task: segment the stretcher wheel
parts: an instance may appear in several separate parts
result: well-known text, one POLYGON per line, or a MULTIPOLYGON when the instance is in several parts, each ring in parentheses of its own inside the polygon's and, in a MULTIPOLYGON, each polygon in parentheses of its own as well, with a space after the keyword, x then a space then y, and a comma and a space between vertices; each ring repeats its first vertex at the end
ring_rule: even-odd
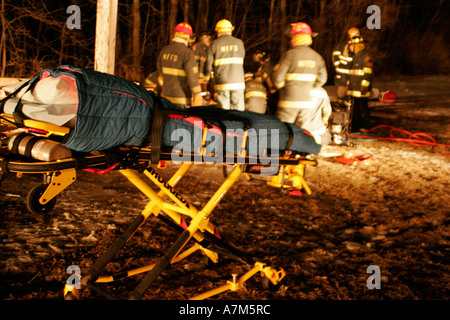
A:
POLYGON ((56 203, 56 197, 51 200, 45 204, 40 204, 39 200, 49 185, 43 184, 32 188, 27 195, 26 200, 26 204, 29 211, 34 214, 39 215, 43 215, 50 212, 54 207, 56 203))
POLYGON ((273 282, 266 276, 263 276, 261 282, 263 289, 272 292, 277 292, 280 287, 280 283, 276 284, 271 283, 273 282))

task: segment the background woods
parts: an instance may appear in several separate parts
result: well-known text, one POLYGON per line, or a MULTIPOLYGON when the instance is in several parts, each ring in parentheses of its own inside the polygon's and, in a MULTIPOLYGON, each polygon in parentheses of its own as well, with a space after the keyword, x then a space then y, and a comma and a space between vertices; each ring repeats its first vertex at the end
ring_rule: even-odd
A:
MULTIPOLYGON (((290 23, 301 21, 308 22, 319 35, 315 38, 313 46, 326 60, 331 80, 333 73, 329 59, 334 46, 343 36, 345 30, 352 26, 360 27, 370 46, 370 50, 375 61, 377 73, 427 74, 446 73, 450 72, 450 42, 448 14, 449 2, 442 0, 417 1, 395 0, 374 0, 370 1, 340 0, 234 0, 221 1, 200 0, 119 0, 116 52, 116 74, 131 80, 141 80, 155 69, 156 59, 161 48, 169 42, 171 31, 178 22, 188 21, 197 33, 207 29, 212 31, 216 22, 223 18, 229 19, 235 26, 235 35, 244 41, 248 56, 257 49, 271 52, 273 60, 277 60, 281 52, 287 49, 289 44, 287 34, 290 23), (381 7, 381 30, 366 28, 366 20, 371 15, 366 12, 368 6, 373 4, 381 7)), ((1 76, 20 77, 32 76, 44 68, 51 68, 64 63, 93 69, 94 63, 96 0, 76 1, 44 0, 1 0, 0 14, 1 20, 0 65, 1 76), (81 10, 81 29, 68 29, 66 23, 71 14, 66 12, 68 5, 77 4, 81 10)))

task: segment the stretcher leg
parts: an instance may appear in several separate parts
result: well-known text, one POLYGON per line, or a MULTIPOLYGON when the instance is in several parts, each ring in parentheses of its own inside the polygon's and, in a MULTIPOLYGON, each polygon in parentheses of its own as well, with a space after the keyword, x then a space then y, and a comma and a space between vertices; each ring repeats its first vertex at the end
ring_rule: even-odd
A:
MULTIPOLYGON (((168 210, 173 207, 162 200, 164 197, 169 195, 180 204, 186 206, 183 212, 182 208, 177 209, 187 215, 190 211, 192 216, 199 213, 195 208, 177 198, 182 196, 175 193, 172 187, 180 180, 193 164, 184 164, 172 177, 167 184, 158 174, 151 170, 145 173, 155 183, 161 187, 161 191, 157 194, 132 170, 122 170, 121 173, 125 176, 141 191, 151 199, 143 211, 119 238, 115 241, 82 279, 82 284, 98 292, 109 299, 116 299, 116 297, 108 292, 97 286, 97 283, 104 283, 111 282, 126 277, 153 270, 160 267, 156 264, 149 265, 126 272, 123 272, 116 275, 103 277, 98 276, 102 270, 112 259, 116 254, 132 236, 135 232, 145 221, 152 214, 158 216, 161 209, 172 218, 174 224, 180 227, 181 221, 180 215, 176 211, 168 210)), ((199 250, 213 262, 218 262, 218 253, 205 248, 198 244, 193 244, 195 245, 178 255, 179 251, 172 255, 174 257, 168 262, 173 263, 180 261, 194 252, 199 250)), ((208 222, 199 224, 206 228, 213 231, 216 229, 208 222)), ((199 231, 195 231, 192 236, 198 241, 204 238, 198 239, 199 231)), ((230 185, 227 189, 234 183, 229 181, 230 185)), ((71 288, 66 288, 69 293, 71 288)))
MULTIPOLYGON (((170 264, 180 261, 195 252, 200 251, 214 262, 218 262, 218 255, 223 253, 231 257, 249 264, 254 264, 246 257, 239 259, 240 252, 221 238, 213 224, 209 220, 210 215, 243 172, 243 165, 235 165, 232 172, 210 199, 203 209, 199 210, 193 206, 173 188, 187 172, 193 164, 183 164, 167 183, 151 166, 144 171, 144 175, 160 189, 158 193, 151 188, 146 182, 142 180, 136 171, 129 169, 119 170, 122 174, 150 199, 148 204, 129 226, 122 235, 118 237, 102 256, 92 266, 85 277, 81 278, 81 283, 109 299, 118 299, 116 296, 98 286, 98 284, 107 283, 138 274, 147 273, 131 294, 130 299, 135 300, 141 298, 156 279, 170 264), (156 263, 110 276, 99 276, 101 272, 138 229, 150 216, 151 214, 183 231, 168 250, 156 263), (197 242, 192 247, 184 249, 191 239, 197 242), (182 215, 186 215, 191 218, 188 226, 182 215), (162 216, 161 212, 167 214, 162 216), (167 202, 164 198, 169 198, 167 202)), ((239 279, 239 284, 228 284, 198 297, 208 297, 227 290, 238 290, 240 285, 259 271, 272 281, 278 282, 284 275, 284 270, 278 271, 268 267, 261 268, 261 263, 257 262, 252 270, 239 279)), ((67 296, 72 291, 73 296, 79 296, 79 292, 66 286, 67 296)))
POLYGON ((76 180, 76 169, 66 169, 68 170, 63 170, 52 173, 50 179, 49 186, 43 194, 39 202, 42 204, 44 204, 53 198, 60 193, 76 180))
POLYGON ((188 228, 181 234, 168 251, 157 263, 154 268, 150 271, 148 273, 135 289, 129 298, 132 300, 140 300, 148 288, 168 265, 173 258, 179 253, 195 233, 199 230, 204 230, 208 222, 209 215, 225 195, 240 176, 242 172, 241 165, 237 165, 233 171, 211 198, 202 210, 195 215, 188 228))
POLYGON ((227 284, 219 287, 198 295, 189 300, 203 300, 211 297, 218 294, 228 291, 236 291, 240 289, 244 283, 259 272, 260 272, 262 276, 268 279, 273 285, 277 285, 286 274, 282 268, 278 271, 270 267, 266 267, 265 263, 257 262, 253 268, 238 279, 236 274, 232 274, 232 281, 228 281, 227 284))
MULTIPOLYGON (((109 276, 101 276, 97 278, 96 283, 108 283, 112 282, 128 277, 134 276, 143 273, 147 272, 153 269, 156 263, 147 265, 124 272, 122 272, 109 276)), ((175 263, 180 261, 184 259, 192 254, 197 251, 202 251, 202 253, 209 256, 213 259, 217 260, 218 256, 216 253, 204 248, 199 244, 195 243, 192 247, 188 249, 181 254, 174 258, 170 263, 175 263)))
MULTIPOLYGON (((112 259, 115 255, 133 235, 152 213, 159 213, 162 200, 161 197, 164 197, 164 193, 161 190, 158 194, 145 183, 141 180, 133 170, 128 169, 119 171, 143 192, 147 196, 152 200, 148 203, 146 207, 127 228, 122 235, 117 238, 102 256, 97 261, 91 268, 85 277, 82 278, 82 284, 86 286, 88 282, 94 282, 100 273, 104 268, 112 259), (160 200, 158 205, 155 201, 160 200)), ((175 186, 186 173, 193 164, 186 164, 181 166, 168 182, 168 185, 175 186)))
POLYGON ((291 165, 281 166, 278 175, 273 176, 271 180, 267 182, 267 185, 278 188, 285 189, 291 189, 301 191, 303 190, 307 194, 311 196, 312 192, 306 181, 304 177, 307 165, 317 165, 317 162, 312 160, 302 160, 296 165, 291 165))

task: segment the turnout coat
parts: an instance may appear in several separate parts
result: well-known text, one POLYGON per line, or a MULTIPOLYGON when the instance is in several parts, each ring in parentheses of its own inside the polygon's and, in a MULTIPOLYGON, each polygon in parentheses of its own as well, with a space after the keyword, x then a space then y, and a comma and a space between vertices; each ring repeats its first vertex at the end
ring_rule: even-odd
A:
POLYGON ((244 74, 243 64, 245 55, 245 48, 242 40, 234 37, 229 34, 223 34, 212 42, 208 49, 208 54, 204 71, 206 80, 209 80, 209 76, 212 70, 214 78, 214 89, 217 91, 234 90, 245 89, 244 74))
POLYGON ((320 87, 326 83, 327 79, 327 74, 325 62, 321 55, 307 45, 300 45, 288 50, 282 57, 280 61, 274 68, 272 79, 276 88, 280 90, 278 108, 294 108, 298 107, 298 102, 307 102, 312 100, 310 92, 314 88, 320 87))

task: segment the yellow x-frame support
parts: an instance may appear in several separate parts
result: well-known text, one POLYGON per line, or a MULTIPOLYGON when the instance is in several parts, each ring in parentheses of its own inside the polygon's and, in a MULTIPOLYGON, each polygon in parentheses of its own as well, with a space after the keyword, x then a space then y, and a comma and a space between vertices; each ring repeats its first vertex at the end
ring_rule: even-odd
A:
MULTIPOLYGON (((82 279, 82 284, 98 289, 97 284, 113 282, 119 279, 143 273, 148 273, 132 293, 129 299, 141 299, 147 289, 160 273, 170 264, 181 261, 193 253, 199 251, 210 259, 213 263, 218 263, 218 253, 203 247, 197 242, 191 247, 182 252, 191 238, 201 241, 204 237, 205 231, 215 235, 216 230, 213 224, 209 221, 210 215, 243 172, 242 165, 234 165, 234 169, 201 210, 199 210, 192 205, 180 194, 176 191, 174 187, 188 171, 194 163, 184 163, 175 173, 167 183, 154 168, 150 167, 143 172, 145 176, 161 190, 157 193, 147 182, 143 180, 135 170, 127 169, 119 171, 150 200, 141 213, 140 226, 152 215, 158 216, 162 211, 177 224, 182 225, 184 215, 190 217, 190 223, 168 251, 158 262, 111 276, 99 276, 98 274, 109 261, 103 261, 94 266, 94 271, 88 273, 87 277, 82 279)), ((216 289, 197 296, 192 299, 205 299, 229 290, 235 291, 242 287, 243 283, 259 272, 267 277, 273 284, 277 284, 285 275, 284 270, 277 270, 257 261, 252 269, 240 278, 216 289)), ((65 296, 70 292, 76 297, 80 296, 79 292, 73 285, 69 284, 65 288, 65 296)), ((120 246, 124 245, 131 237, 138 227, 130 233, 128 238, 123 240, 120 246)), ((112 251, 117 251, 117 246, 113 245, 112 251)), ((106 256, 111 255, 106 252, 106 256)))

